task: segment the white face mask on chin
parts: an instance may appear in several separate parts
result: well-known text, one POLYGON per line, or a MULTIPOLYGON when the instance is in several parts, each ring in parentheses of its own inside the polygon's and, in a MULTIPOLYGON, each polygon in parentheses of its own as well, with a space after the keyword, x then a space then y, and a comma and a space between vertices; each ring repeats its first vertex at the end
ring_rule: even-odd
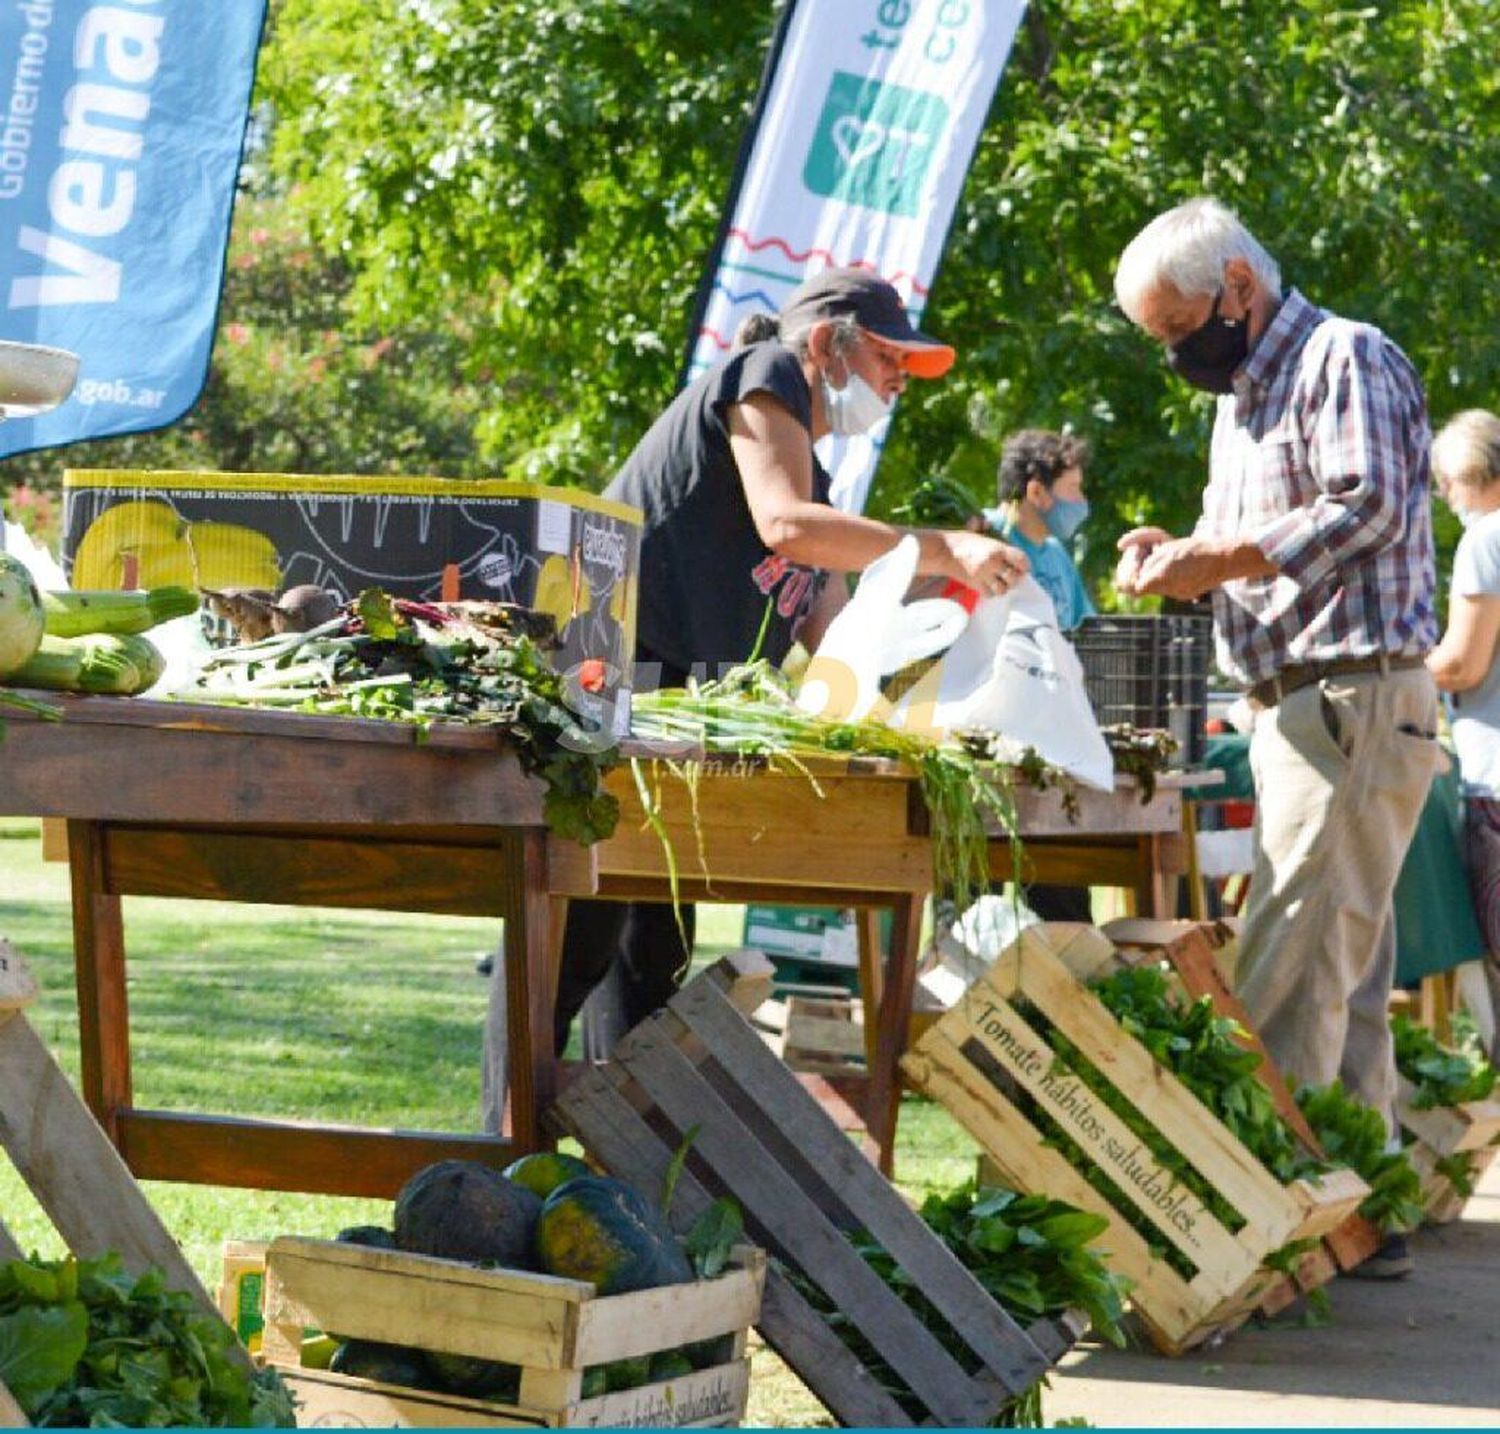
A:
POLYGON ((834 389, 825 373, 822 378, 824 400, 831 431, 836 435, 851 436, 864 433, 889 415, 891 406, 857 373, 848 368, 846 383, 842 389, 834 389))

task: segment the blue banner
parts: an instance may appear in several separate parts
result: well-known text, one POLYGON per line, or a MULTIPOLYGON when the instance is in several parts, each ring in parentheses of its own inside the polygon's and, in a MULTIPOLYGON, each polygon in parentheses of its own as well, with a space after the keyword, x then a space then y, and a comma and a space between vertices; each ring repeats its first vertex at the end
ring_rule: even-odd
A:
POLYGON ((57 346, 80 354, 82 364, 73 396, 50 414, 0 424, 0 455, 165 426, 192 407, 206 378, 265 0, 0 0, 0 339, 57 346))

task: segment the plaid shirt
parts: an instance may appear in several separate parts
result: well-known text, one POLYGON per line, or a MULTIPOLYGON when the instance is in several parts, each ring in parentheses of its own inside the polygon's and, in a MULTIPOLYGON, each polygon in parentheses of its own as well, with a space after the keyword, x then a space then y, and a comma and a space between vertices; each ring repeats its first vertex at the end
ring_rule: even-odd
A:
POLYGON ((1407 357, 1376 328, 1327 314, 1292 289, 1234 380, 1234 392, 1219 399, 1199 535, 1251 536, 1280 575, 1227 582, 1212 593, 1219 667, 1249 685, 1290 665, 1370 656, 1423 655, 1436 643, 1435 564, 1430 512, 1429 423, 1420 382, 1407 357))

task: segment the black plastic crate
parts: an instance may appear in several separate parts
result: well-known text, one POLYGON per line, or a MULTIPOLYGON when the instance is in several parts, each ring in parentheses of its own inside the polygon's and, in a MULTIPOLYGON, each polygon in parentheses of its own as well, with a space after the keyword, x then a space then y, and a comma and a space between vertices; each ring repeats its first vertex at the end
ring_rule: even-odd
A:
POLYGON ((1088 694, 1100 725, 1130 723, 1138 727, 1168 730, 1180 746, 1174 765, 1197 765, 1206 752, 1207 691, 1212 639, 1211 618, 1193 615, 1112 615, 1089 617, 1069 636, 1081 660, 1088 694))

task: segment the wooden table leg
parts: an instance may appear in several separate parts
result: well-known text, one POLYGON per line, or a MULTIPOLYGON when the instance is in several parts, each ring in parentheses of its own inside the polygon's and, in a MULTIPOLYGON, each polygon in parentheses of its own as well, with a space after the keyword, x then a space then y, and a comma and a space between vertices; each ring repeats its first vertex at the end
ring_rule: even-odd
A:
MULTIPOLYGON (((888 1177, 893 1173, 895 1133, 900 1101, 899 1061, 905 1047, 913 999, 924 903, 922 896, 908 893, 893 898, 893 924, 891 948, 885 971, 882 996, 875 1017, 878 1024, 876 1055, 870 1073, 867 1119, 867 1130, 877 1153, 879 1167, 888 1177)), ((866 1021, 872 1017, 867 1006, 866 1021)))
POLYGON ((1134 893, 1135 914, 1145 914, 1158 919, 1171 919, 1174 914, 1174 878, 1165 871, 1165 844, 1160 833, 1141 834, 1137 841, 1139 868, 1134 893))
POLYGON ((553 1049, 553 1028, 556 991, 556 967, 552 929, 552 901, 548 893, 545 831, 527 829, 507 843, 506 880, 509 896, 505 926, 504 998, 506 1002, 509 1055, 509 1099, 513 1138, 520 1152, 542 1149, 549 1143, 543 1133, 542 1118, 557 1096, 557 1064, 553 1049))
POLYGON ((864 1015, 864 1039, 867 1070, 873 1069, 878 1059, 878 1013, 882 1000, 884 954, 881 943, 880 908, 861 907, 856 909, 856 927, 858 943, 858 979, 864 1015))
POLYGON ((80 1022, 81 1086, 86 1105, 114 1143, 119 1144, 118 1113, 133 1104, 125 952, 120 897, 109 893, 104 826, 94 822, 71 820, 67 823, 77 992, 80 1022))

